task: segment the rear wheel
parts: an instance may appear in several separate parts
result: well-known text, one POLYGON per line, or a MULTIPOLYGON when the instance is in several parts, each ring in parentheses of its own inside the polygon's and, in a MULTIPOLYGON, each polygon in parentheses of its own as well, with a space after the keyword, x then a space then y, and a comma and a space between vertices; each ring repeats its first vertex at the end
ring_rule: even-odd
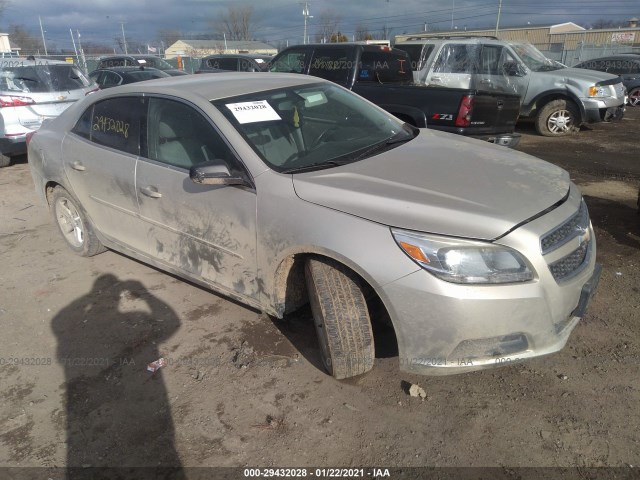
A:
POLYGON ((327 371, 338 380, 359 375, 370 370, 373 366, 375 355, 372 328, 365 298, 362 292, 359 278, 349 269, 335 261, 323 258, 312 258, 307 261, 305 270, 308 292, 323 363, 327 371))
POLYGON ((633 88, 628 94, 628 104, 631 106, 640 106, 640 87, 636 87, 638 88, 633 88))
POLYGON ((98 239, 95 234, 92 226, 79 204, 64 188, 57 186, 52 193, 52 214, 57 225, 64 239, 73 252, 81 256, 92 256, 105 251, 105 248, 98 239))
POLYGON ((11 157, 7 156, 3 154, 0 154, 0 168, 9 166, 11 162, 11 157))
POLYGON ((537 114, 535 124, 537 132, 544 136, 564 136, 576 133, 579 129, 580 122, 578 109, 574 103, 569 100, 559 99, 550 102, 543 106, 537 114))

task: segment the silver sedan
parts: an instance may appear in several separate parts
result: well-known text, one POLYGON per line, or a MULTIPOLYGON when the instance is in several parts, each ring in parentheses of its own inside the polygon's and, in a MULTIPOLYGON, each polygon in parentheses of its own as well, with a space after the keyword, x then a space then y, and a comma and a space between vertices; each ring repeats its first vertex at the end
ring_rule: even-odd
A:
POLYGON ((29 159, 36 188, 72 251, 87 257, 111 248, 188 279, 277 317, 310 302, 324 366, 336 379, 363 374, 373 367, 375 355, 372 320, 390 319, 398 343, 400 369, 425 374, 457 373, 526 359, 561 350, 586 307, 599 279, 595 241, 585 202, 565 171, 531 156, 445 133, 415 129, 339 86, 315 78, 283 74, 224 73, 220 75, 168 78, 113 88, 87 97, 41 128, 29 141, 29 159))

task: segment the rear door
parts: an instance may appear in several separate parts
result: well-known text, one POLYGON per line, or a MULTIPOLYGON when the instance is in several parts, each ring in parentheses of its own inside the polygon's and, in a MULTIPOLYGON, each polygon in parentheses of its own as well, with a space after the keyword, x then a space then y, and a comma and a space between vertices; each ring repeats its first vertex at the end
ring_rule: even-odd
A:
POLYGON ((445 43, 437 54, 432 66, 426 77, 425 83, 430 86, 438 86, 443 87, 468 89, 472 88, 473 75, 477 73, 478 61, 481 48, 481 44, 445 43))
POLYGON ((228 145, 206 116, 194 106, 174 99, 151 97, 149 101, 147 126, 144 136, 146 148, 138 164, 136 179, 140 216, 145 225, 146 254, 163 263, 229 292, 257 299, 259 295, 256 266, 256 191, 251 188, 235 186, 217 186, 196 184, 189 178, 189 170, 192 166, 209 163, 226 165, 233 174, 249 177, 228 145))
POLYGON ((144 100, 141 96, 107 98, 89 107, 69 134, 65 136, 62 146, 65 172, 74 193, 99 231, 122 244, 136 248, 140 247, 140 226, 135 186, 135 170, 139 150, 142 115, 144 111, 144 100))

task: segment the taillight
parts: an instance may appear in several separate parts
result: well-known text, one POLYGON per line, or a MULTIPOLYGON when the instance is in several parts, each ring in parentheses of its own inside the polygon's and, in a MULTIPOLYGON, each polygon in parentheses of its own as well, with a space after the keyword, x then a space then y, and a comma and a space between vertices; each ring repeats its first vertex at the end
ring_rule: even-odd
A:
POLYGON ((28 147, 31 140, 31 139, 36 132, 37 131, 32 131, 27 133, 25 138, 26 144, 27 148, 28 147))
POLYGON ((24 106, 28 105, 35 104, 34 100, 28 97, 14 96, 6 96, 2 95, 4 96, 0 96, 0 107, 11 107, 24 106))
POLYGON ((455 122, 455 126, 460 127, 468 127, 470 124, 472 115, 473 107, 473 96, 468 95, 464 95, 460 103, 457 116, 455 122))

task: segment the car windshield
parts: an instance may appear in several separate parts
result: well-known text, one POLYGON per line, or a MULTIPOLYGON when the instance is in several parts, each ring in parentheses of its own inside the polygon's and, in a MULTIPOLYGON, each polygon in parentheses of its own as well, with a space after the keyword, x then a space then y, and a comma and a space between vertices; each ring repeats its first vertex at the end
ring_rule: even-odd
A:
POLYGON ((559 63, 544 56, 537 48, 530 44, 526 43, 511 43, 510 45, 518 56, 525 64, 530 69, 536 72, 558 70, 566 67, 559 63))
POLYGON ((416 135, 416 131, 357 96, 335 85, 322 83, 279 89, 215 101, 216 106, 244 137, 258 155, 274 170, 281 172, 303 171, 329 167, 360 160, 411 139, 416 135))
POLYGON ((0 91, 13 91, 27 93, 41 93, 57 91, 65 91, 79 89, 90 86, 92 82, 74 65, 66 65, 62 64, 54 65, 46 64, 24 65, 3 67, 0 73, 0 91))

